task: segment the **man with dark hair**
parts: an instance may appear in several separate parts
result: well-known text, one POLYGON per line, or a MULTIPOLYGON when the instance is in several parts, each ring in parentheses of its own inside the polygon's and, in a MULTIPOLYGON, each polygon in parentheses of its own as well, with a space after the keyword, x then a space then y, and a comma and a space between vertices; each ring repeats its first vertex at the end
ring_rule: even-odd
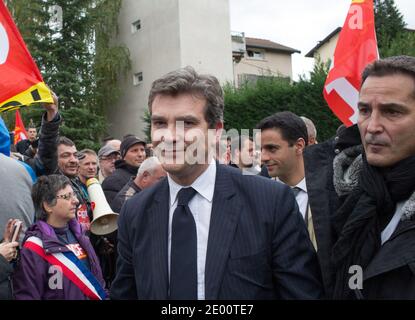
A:
POLYGON ((115 162, 115 171, 103 181, 102 187, 108 203, 112 202, 116 195, 125 185, 129 181, 131 177, 136 176, 140 164, 144 161, 146 156, 145 149, 146 143, 142 140, 132 135, 128 135, 123 140, 120 147, 121 159, 115 162))
POLYGON ((301 118, 291 112, 286 111, 277 113, 260 121, 256 128, 261 130, 261 158, 263 163, 267 166, 268 172, 271 177, 278 177, 281 181, 290 186, 294 187, 304 179, 304 168, 302 156, 303 151, 308 142, 307 128, 301 118))
POLYGON ((153 151, 153 146, 151 142, 147 142, 146 145, 145 149, 146 157, 147 158, 154 156, 153 151))
POLYGON ((58 111, 58 98, 52 90, 51 92, 54 102, 49 104, 43 104, 46 111, 42 116, 41 125, 39 132, 39 138, 33 143, 37 148, 36 154, 28 152, 21 157, 19 154, 11 154, 11 156, 28 164, 33 170, 36 176, 47 175, 54 173, 57 169, 57 158, 56 154, 57 146, 57 141, 59 133, 59 128, 62 121, 62 117, 58 111))
POLYGON ((242 135, 237 137, 233 137, 231 141, 231 161, 230 165, 234 167, 242 170, 244 174, 248 174, 255 175, 260 174, 261 168, 256 165, 254 155, 254 146, 253 139, 248 136, 242 135))
MULTIPOLYGON (((84 159, 86 153, 96 157, 94 150, 83 150, 82 152, 78 152, 74 142, 66 137, 60 137, 58 143, 58 172, 68 177, 79 202, 76 214, 77 219, 84 229, 89 231, 91 223, 93 220, 93 209, 86 186, 81 181, 78 175, 79 173, 79 158, 84 159)), ((104 236, 97 236, 88 232, 95 250, 100 260, 101 267, 107 284, 109 284, 109 280, 112 276, 112 269, 108 267, 110 263, 107 258, 113 253, 113 244, 104 236)), ((85 175, 84 180, 90 176, 90 174, 82 174, 85 175)))
POLYGON ((60 136, 57 143, 58 163, 58 170, 63 174, 69 178, 73 178, 77 176, 79 165, 78 152, 74 142, 70 139, 64 136, 60 136))
POLYGON ((168 174, 167 178, 136 195, 124 204, 119 221, 117 274, 112 286, 111 293, 113 299, 277 299, 319 299, 322 293, 317 259, 292 193, 288 187, 257 176, 243 175, 241 171, 214 161, 214 150, 222 132, 224 103, 222 90, 218 80, 211 75, 200 75, 190 66, 170 73, 154 82, 150 91, 149 104, 153 145, 163 167, 168 174))
POLYGON ((323 218, 321 215, 319 203, 310 195, 309 190, 313 184, 313 180, 307 178, 307 174, 305 168, 303 154, 308 142, 308 134, 306 126, 303 120, 298 116, 291 112, 286 111, 277 113, 262 120, 256 127, 261 130, 261 158, 262 162, 267 168, 270 176, 277 179, 291 187, 294 193, 296 200, 305 223, 311 240, 317 252, 322 270, 323 281, 326 293, 331 292, 332 283, 331 278, 328 273, 323 271, 329 268, 329 257, 326 249, 329 244, 327 237, 330 235, 321 227, 327 225, 326 221, 321 222, 323 218), (321 245, 323 250, 319 250, 321 245))
POLYGON ((220 138, 216 145, 216 153, 215 158, 219 163, 229 165, 231 164, 231 137, 227 136, 226 139, 222 138, 220 138))
POLYGON ((333 217, 336 242, 332 250, 334 267, 336 273, 334 297, 340 299, 356 298, 381 299, 415 299, 415 276, 414 272, 415 248, 415 77, 415 57, 397 56, 376 61, 366 67, 363 73, 358 106, 358 125, 362 146, 356 138, 356 144, 346 148, 336 147, 336 155, 333 162, 334 172, 334 187, 338 196, 343 200, 333 217))
POLYGON ((31 155, 32 159, 36 153, 37 149, 37 130, 34 124, 32 119, 31 118, 28 128, 27 132, 28 134, 28 138, 20 141, 16 144, 16 151, 21 154, 24 155, 31 155), (27 153, 27 151, 30 147, 31 149, 29 153, 27 153))
POLYGON ((79 203, 77 211, 77 217, 78 221, 86 230, 90 230, 90 224, 93 218, 93 214, 91 205, 87 191, 78 177, 79 169, 79 154, 74 142, 67 137, 61 136, 58 141, 58 172, 66 176, 70 179, 72 187, 78 199, 79 203))
POLYGON ((291 112, 285 111, 274 114, 260 121, 256 128, 261 130, 261 161, 267 168, 268 172, 271 177, 275 178, 291 187, 295 195, 298 206, 306 224, 312 241, 317 250, 317 245, 314 232, 312 215, 308 197, 303 158, 303 152, 308 142, 308 135, 306 126, 302 119, 291 112))

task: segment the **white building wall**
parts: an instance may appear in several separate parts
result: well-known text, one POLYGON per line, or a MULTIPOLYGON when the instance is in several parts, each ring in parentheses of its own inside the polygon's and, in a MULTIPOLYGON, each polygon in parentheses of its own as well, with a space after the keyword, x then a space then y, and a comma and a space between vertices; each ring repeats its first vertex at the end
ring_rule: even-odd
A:
POLYGON ((123 0, 119 18, 119 33, 115 41, 126 45, 129 49, 132 62, 132 69, 125 79, 120 79, 121 97, 116 105, 108 111, 109 133, 115 137, 120 138, 127 133, 131 133, 143 138, 145 125, 142 118, 147 107, 148 95, 153 81, 165 74, 184 66, 191 65, 199 72, 210 73, 218 77, 221 82, 232 81, 232 54, 230 32, 229 4, 227 0, 123 0), (133 85, 133 73, 143 72, 143 82, 136 86, 133 85), (131 24, 137 20, 141 20, 141 29, 132 35, 131 24))
POLYGON ((232 82, 233 77, 232 56, 232 44, 230 28, 230 21, 229 4, 228 0, 179 0, 180 31, 181 53, 181 67, 189 65, 193 66, 198 72, 211 74, 217 77, 222 84, 228 81, 232 82))
POLYGON ((334 53, 337 43, 340 33, 338 33, 334 36, 317 50, 314 55, 314 58, 320 57, 321 61, 326 62, 330 59, 331 60, 333 59, 334 53))
POLYGON ((239 63, 235 63, 235 83, 239 85, 237 76, 247 74, 262 76, 279 76, 288 77, 292 80, 292 62, 290 53, 282 53, 263 50, 264 52, 264 59, 258 59, 252 58, 245 56, 239 63))

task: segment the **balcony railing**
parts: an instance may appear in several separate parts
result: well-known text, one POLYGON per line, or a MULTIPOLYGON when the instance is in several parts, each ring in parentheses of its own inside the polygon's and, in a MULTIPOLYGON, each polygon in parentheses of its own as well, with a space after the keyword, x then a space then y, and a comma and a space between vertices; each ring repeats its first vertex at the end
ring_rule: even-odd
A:
POLYGON ((232 43, 232 47, 233 55, 244 55, 246 51, 246 47, 245 36, 243 32, 239 32, 233 31, 231 33, 232 43))

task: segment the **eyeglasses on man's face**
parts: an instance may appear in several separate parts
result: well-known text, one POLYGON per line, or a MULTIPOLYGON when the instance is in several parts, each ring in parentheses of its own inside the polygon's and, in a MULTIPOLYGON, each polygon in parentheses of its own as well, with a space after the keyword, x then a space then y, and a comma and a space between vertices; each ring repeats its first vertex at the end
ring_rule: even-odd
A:
POLYGON ((59 195, 57 195, 56 198, 59 199, 69 200, 73 199, 77 199, 77 197, 75 193, 74 192, 70 192, 65 194, 59 195))

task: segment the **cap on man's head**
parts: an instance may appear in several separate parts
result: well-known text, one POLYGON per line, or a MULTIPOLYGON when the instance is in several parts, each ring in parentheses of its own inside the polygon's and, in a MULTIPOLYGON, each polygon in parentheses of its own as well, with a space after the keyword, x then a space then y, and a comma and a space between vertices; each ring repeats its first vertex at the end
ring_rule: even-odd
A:
POLYGON ((130 148, 137 144, 141 144, 145 147, 146 146, 146 142, 136 137, 137 136, 127 135, 123 140, 120 147, 121 157, 123 159, 130 148))
POLYGON ((116 150, 110 145, 104 145, 98 152, 98 158, 101 159, 103 157, 109 156, 110 154, 117 153, 119 154, 120 153, 116 150))

